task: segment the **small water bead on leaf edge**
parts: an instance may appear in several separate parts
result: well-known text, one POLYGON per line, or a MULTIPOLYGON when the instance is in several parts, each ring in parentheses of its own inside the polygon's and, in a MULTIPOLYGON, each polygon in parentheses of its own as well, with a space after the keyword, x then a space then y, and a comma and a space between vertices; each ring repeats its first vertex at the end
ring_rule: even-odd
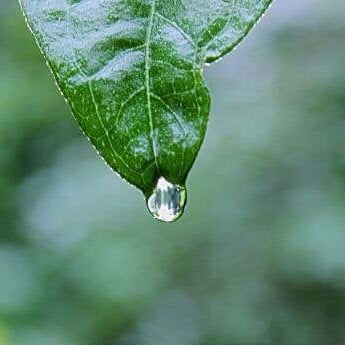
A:
POLYGON ((172 184, 163 177, 160 177, 157 182, 156 186, 151 196, 147 200, 147 206, 149 210, 153 217, 164 222, 174 222, 183 215, 184 209, 186 204, 187 196, 186 188, 181 186, 172 184))

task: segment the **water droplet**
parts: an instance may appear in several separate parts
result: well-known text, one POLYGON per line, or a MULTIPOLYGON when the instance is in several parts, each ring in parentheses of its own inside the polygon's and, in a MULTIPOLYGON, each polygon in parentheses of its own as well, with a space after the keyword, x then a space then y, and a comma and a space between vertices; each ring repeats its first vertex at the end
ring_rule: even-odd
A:
POLYGON ((186 202, 186 189, 181 186, 172 184, 162 177, 160 177, 154 190, 152 195, 148 198, 147 203, 148 208, 151 213, 155 218, 165 222, 172 222, 178 219, 183 214, 186 202))

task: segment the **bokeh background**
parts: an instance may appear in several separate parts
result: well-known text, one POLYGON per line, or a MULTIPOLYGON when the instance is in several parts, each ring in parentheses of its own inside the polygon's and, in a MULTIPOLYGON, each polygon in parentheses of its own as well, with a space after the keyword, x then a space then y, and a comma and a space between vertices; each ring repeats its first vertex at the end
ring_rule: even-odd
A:
POLYGON ((212 114, 206 140, 188 181, 189 205, 184 217, 177 224, 167 225, 156 222, 149 216, 140 193, 112 173, 104 164, 78 130, 25 24, 15 0, 0 0, 0 345, 345 345, 345 10, 343 0, 277 0, 265 17, 238 49, 206 71, 213 98, 212 114))

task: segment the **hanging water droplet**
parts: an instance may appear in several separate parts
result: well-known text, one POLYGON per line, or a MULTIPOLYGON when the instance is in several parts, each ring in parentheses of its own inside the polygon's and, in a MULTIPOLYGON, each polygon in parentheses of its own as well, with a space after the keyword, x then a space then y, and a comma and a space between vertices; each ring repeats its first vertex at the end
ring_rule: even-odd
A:
POLYGON ((186 189, 181 186, 172 184, 162 177, 160 177, 154 190, 152 195, 147 199, 147 204, 148 208, 151 213, 155 218, 165 222, 172 222, 178 219, 183 213, 185 207, 186 201, 186 189))

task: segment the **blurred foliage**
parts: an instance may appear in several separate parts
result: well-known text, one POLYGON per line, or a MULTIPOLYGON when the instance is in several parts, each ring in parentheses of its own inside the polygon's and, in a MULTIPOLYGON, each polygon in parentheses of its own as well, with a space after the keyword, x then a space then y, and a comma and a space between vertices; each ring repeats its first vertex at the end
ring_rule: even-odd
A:
POLYGON ((345 66, 345 24, 342 0, 334 0, 331 7, 323 0, 277 1, 270 12, 242 46, 207 73, 214 95, 213 110, 207 138, 189 181, 190 199, 186 214, 180 222, 169 226, 150 220, 141 196, 107 168, 79 132, 40 55, 14 1, 2 0, 0 6, 0 345, 270 345, 322 345, 345 344, 345 66))

